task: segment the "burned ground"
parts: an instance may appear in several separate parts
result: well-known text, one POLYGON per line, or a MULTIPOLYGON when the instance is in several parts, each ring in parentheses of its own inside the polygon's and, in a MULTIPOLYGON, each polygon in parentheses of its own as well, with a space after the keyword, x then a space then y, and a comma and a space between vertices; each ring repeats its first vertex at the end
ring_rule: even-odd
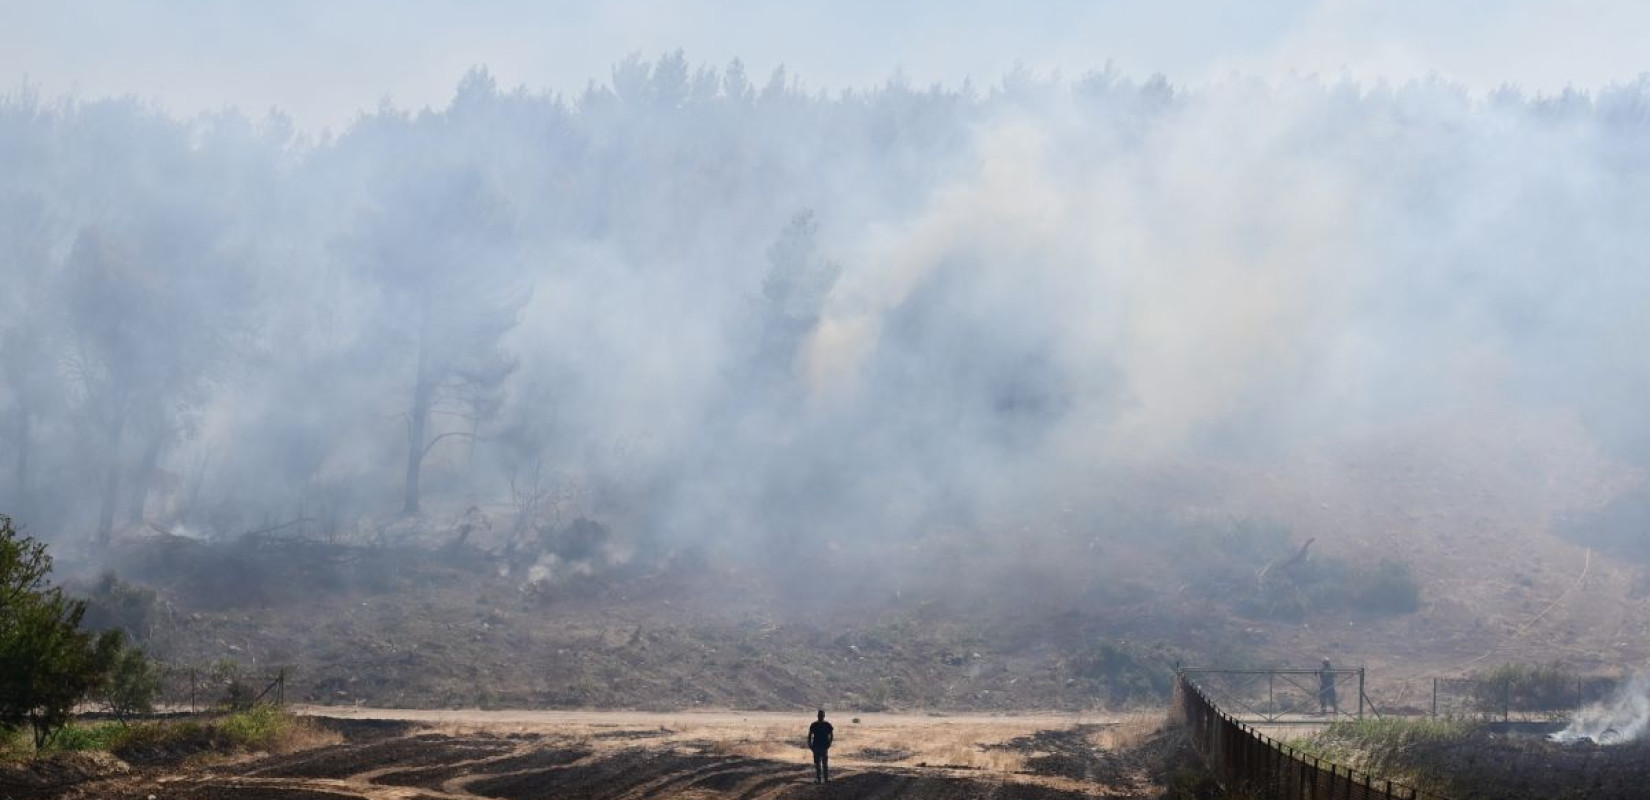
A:
POLYGON ((514 742, 488 737, 474 737, 458 740, 436 734, 423 734, 404 738, 391 739, 368 744, 343 746, 274 757, 243 773, 248 776, 272 775, 286 777, 323 778, 345 778, 357 773, 361 764, 375 764, 379 768, 410 768, 457 762, 465 762, 510 752, 515 748, 514 742))
POLYGON ((511 749, 505 757, 487 760, 472 760, 461 758, 450 758, 435 766, 409 769, 395 768, 373 778, 374 783, 401 786, 409 786, 438 789, 448 782, 469 775, 496 775, 510 773, 521 773, 564 766, 581 760, 591 755, 591 750, 578 747, 555 747, 547 745, 541 748, 511 749))
POLYGON ((1101 786, 1112 792, 1126 794, 1142 791, 1141 776, 1153 769, 1161 754, 1157 739, 1161 734, 1145 737, 1131 737, 1123 747, 1116 735, 1121 723, 1080 724, 1066 728, 1043 730, 986 747, 1015 752, 1025 756, 1024 774, 1061 778, 1101 786))
MULTIPOLYGON (((28 795, 33 797, 231 799, 297 798, 301 800, 363 800, 371 798, 538 800, 641 800, 645 798, 772 800, 803 798, 894 800, 1067 800, 1095 796, 1138 797, 1156 796, 1143 772, 1123 780, 1093 780, 1096 770, 1051 776, 1046 769, 967 769, 886 764, 860 759, 845 751, 828 786, 813 785, 810 767, 798 756, 767 757, 746 748, 726 730, 701 739, 676 737, 668 741, 611 737, 598 740, 589 728, 572 731, 541 730, 528 733, 411 731, 408 735, 329 745, 299 752, 232 761, 140 770, 28 795)), ((1095 725, 1014 736, 1006 748, 1021 756, 1015 765, 1056 752, 1072 754, 1092 744, 1095 725)), ((1000 741, 971 745, 981 753, 1000 741)))
POLYGON ((1646 787, 1650 785, 1650 742, 1603 746, 1586 742, 1564 745, 1531 736, 1501 735, 1483 732, 1451 742, 1418 743, 1393 754, 1392 766, 1426 776, 1428 786, 1455 800, 1545 800, 1557 798, 1586 798, 1590 800, 1638 800, 1646 796, 1646 787))

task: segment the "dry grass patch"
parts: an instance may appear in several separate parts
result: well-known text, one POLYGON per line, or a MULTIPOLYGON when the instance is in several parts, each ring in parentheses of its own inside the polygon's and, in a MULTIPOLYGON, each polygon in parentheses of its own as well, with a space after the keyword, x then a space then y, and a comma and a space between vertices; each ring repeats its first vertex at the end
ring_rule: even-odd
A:
POLYGON ((1163 729, 1167 719, 1165 713, 1137 713, 1126 719, 1106 727, 1090 736, 1090 740, 1097 748, 1109 750, 1126 750, 1140 746, 1163 729))

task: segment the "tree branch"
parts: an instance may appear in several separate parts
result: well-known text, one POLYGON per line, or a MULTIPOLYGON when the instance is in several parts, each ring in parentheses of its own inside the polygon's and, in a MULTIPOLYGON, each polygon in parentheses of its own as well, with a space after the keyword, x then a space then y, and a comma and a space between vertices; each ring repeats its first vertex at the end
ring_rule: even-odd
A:
POLYGON ((451 431, 439 435, 432 439, 423 449, 420 454, 420 459, 427 455, 436 445, 444 439, 451 437, 466 437, 473 440, 478 438, 473 433, 466 431, 451 431))

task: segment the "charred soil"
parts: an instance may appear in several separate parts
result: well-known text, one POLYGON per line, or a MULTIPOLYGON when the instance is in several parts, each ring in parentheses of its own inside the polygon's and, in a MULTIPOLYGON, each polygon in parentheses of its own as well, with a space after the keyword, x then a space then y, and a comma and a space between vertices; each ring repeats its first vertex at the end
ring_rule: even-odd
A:
MULTIPOLYGON (((788 798, 877 798, 883 800, 982 800, 1074 800, 1085 797, 1158 797, 1144 761, 1136 774, 1114 780, 1097 772, 1041 769, 998 771, 892 765, 846 757, 833 766, 833 780, 823 787, 812 782, 811 769, 800 755, 762 756, 739 745, 732 728, 664 741, 594 737, 601 724, 570 730, 503 731, 417 730, 394 736, 371 735, 299 752, 201 765, 138 769, 81 781, 72 786, 43 787, 28 797, 212 799, 216 800, 412 798, 526 800, 639 800, 646 798, 781 800, 788 798)), ((1071 754, 1090 745, 1095 729, 1087 726, 1019 737, 1006 746, 1034 759, 1054 751, 1071 754)), ((982 750, 1003 742, 975 743, 982 750)), ((1124 753, 1117 763, 1139 759, 1124 753)))

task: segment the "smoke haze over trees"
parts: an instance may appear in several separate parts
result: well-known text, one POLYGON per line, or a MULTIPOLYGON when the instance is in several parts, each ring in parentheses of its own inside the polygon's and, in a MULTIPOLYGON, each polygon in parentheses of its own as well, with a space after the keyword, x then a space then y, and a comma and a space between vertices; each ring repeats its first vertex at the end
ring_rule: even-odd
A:
POLYGON ((514 508, 549 493, 638 543, 786 546, 803 540, 905 539, 937 526, 1012 525, 1085 503, 1116 474, 1205 459, 1269 462, 1321 442, 1420 420, 1468 427, 1538 416, 1572 426, 1575 443, 1636 466, 1650 459, 1643 344, 1650 332, 1650 80, 1556 94, 1473 93, 1442 80, 1371 86, 1344 80, 1235 78, 1191 89, 1106 70, 1067 80, 1017 71, 988 86, 912 86, 896 78, 869 91, 811 93, 782 69, 757 77, 738 62, 715 68, 676 54, 620 61, 608 79, 573 97, 500 87, 484 69, 463 76, 447 108, 414 113, 387 103, 335 136, 301 133, 278 113, 252 118, 235 109, 183 119, 133 99, 58 99, 23 85, 0 102, 0 506, 39 537, 96 541, 147 527, 211 538, 301 518, 319 535, 348 537, 398 513, 514 508))

